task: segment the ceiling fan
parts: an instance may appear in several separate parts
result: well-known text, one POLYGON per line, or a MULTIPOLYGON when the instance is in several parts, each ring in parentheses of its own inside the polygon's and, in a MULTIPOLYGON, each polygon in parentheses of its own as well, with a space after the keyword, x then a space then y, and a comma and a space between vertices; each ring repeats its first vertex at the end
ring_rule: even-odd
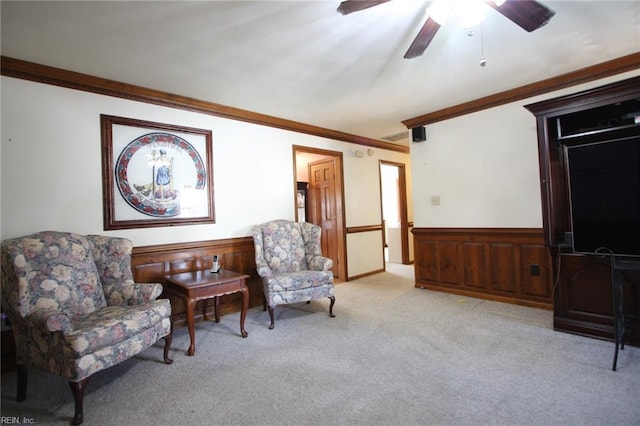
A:
MULTIPOLYGON (((535 0, 472 0, 485 3, 528 32, 531 32, 543 26, 554 16, 555 12, 535 0)), ((410 59, 422 55, 444 22, 454 3, 461 0, 434 0, 427 11, 428 17, 405 54, 403 58, 410 59)), ((341 14, 345 15, 385 3, 391 0, 346 0, 341 2, 337 10, 341 14)))

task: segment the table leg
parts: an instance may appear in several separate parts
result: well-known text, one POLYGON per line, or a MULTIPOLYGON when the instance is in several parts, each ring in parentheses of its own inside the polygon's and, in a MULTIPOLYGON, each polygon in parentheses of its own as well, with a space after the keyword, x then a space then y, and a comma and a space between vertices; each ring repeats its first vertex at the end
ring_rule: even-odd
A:
POLYGON ((188 329, 190 337, 190 345, 187 354, 192 357, 195 353, 195 324, 194 313, 196 302, 197 301, 193 299, 188 299, 186 305, 186 309, 187 321, 188 329))
POLYGON ((209 318, 207 314, 208 304, 208 299, 203 299, 202 302, 202 306, 203 320, 208 322, 209 318))
POLYGON ((242 285, 241 290, 243 299, 241 313, 240 323, 241 335, 246 338, 248 335, 244 327, 244 325, 248 308, 249 300, 249 293, 248 288, 244 285, 242 285))
POLYGON ((215 308, 214 306, 215 314, 215 322, 218 323, 220 322, 219 303, 219 298, 217 295, 214 299, 215 303, 215 308))

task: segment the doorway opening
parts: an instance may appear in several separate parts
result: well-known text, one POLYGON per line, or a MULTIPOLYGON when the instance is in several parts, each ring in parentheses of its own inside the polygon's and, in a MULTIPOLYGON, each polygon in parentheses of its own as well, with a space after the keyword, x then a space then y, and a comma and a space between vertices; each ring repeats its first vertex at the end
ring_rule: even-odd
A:
POLYGON ((405 164, 380 160, 380 167, 381 211, 382 209, 384 254, 385 268, 387 262, 392 263, 409 264, 411 261, 409 247, 409 228, 407 208, 407 189, 405 164))
POLYGON ((346 281, 347 274, 346 263, 346 241, 344 225, 344 210, 343 161, 341 152, 298 146, 293 146, 295 214, 296 221, 304 221, 319 225, 322 229, 322 249, 323 255, 332 259, 334 264, 333 271, 335 279, 346 281))

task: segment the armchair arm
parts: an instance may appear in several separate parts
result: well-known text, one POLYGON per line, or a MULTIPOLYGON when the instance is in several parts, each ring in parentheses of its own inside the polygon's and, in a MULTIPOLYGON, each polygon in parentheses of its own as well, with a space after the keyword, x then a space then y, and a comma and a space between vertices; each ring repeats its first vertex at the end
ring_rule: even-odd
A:
POLYGON ((332 259, 328 258, 318 255, 307 255, 306 259, 309 270, 324 271, 328 271, 333 267, 333 263, 332 259))
POLYGON ((135 283, 132 281, 128 280, 118 284, 103 285, 103 288, 108 305, 138 305, 150 302, 155 300, 159 297, 163 290, 162 284, 156 283, 135 283))
POLYGON ((273 274, 272 270, 270 268, 264 259, 261 261, 257 261, 256 264, 256 269, 259 276, 265 278, 271 277, 273 274))
POLYGON ((41 328, 45 327, 49 331, 54 332, 58 331, 64 334, 70 333, 73 329, 73 326, 69 317, 66 313, 54 309, 40 308, 31 312, 25 319, 30 325, 36 328, 41 328))

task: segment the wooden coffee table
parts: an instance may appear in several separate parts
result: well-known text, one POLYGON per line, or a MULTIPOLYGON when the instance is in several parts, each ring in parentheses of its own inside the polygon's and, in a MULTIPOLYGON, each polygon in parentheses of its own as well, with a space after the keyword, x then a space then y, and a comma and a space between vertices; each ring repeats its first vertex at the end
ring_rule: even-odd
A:
POLYGON ((215 298, 215 321, 219 323, 218 297, 227 294, 242 292, 243 300, 240 321, 240 329, 242 338, 248 336, 244 326, 249 300, 249 292, 246 286, 246 280, 250 276, 223 269, 216 273, 205 270, 168 275, 164 277, 164 288, 167 293, 183 298, 186 303, 187 324, 190 337, 190 344, 187 354, 192 357, 195 353, 195 306, 197 301, 206 299, 215 298))

